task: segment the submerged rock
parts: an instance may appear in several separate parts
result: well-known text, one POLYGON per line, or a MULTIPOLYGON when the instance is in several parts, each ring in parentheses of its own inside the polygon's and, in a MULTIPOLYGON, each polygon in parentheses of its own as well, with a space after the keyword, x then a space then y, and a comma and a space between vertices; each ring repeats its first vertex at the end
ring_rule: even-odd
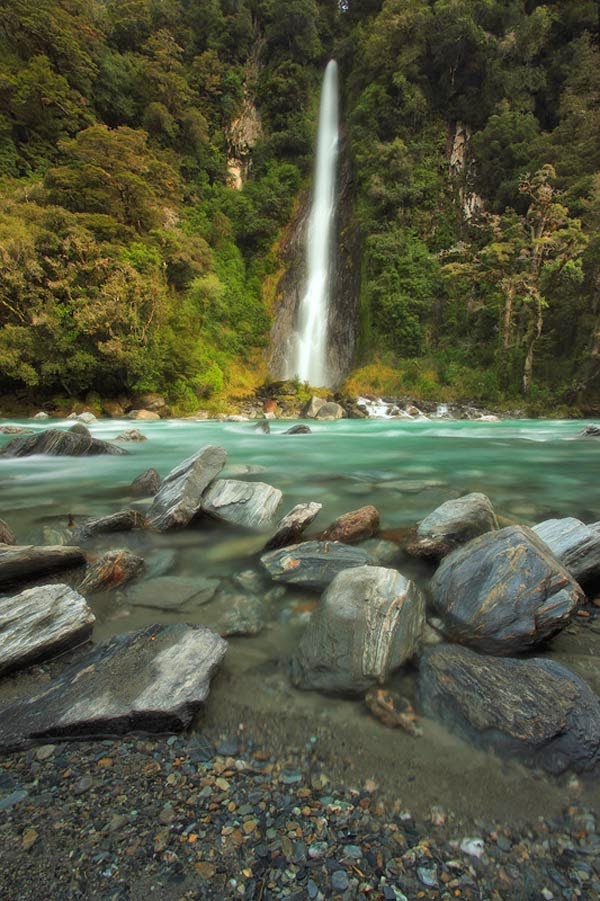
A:
POLYGON ((569 518, 547 520, 534 526, 533 530, 548 546, 554 555, 580 584, 596 583, 600 578, 600 522, 586 525, 576 518, 569 518))
POLYGON ((108 442, 93 437, 82 423, 77 428, 67 431, 56 429, 50 429, 30 435, 16 438, 0 450, 0 453, 10 457, 21 457, 42 454, 53 456, 86 456, 106 454, 111 455, 124 455, 128 453, 125 449, 108 442))
POLYGON ((227 458, 226 451, 220 446, 207 445, 175 467, 164 479, 151 507, 148 516, 151 525, 160 531, 186 526, 201 509, 202 495, 210 484, 222 470, 227 458))
POLYGON ((347 545, 340 542, 308 541, 269 552, 261 556, 261 562, 274 580, 315 588, 324 588, 343 570, 369 565, 372 561, 367 552, 360 548, 347 545))
POLYGON ((328 692, 361 693, 376 683, 383 683, 392 672, 415 655, 425 620, 425 598, 412 582, 395 570, 380 567, 364 566, 338 574, 323 595, 300 642, 298 650, 291 662, 292 681, 297 687, 328 692))
POLYGON ((526 660, 502 659, 480 655, 468 649, 449 645, 442 645, 425 652, 421 659, 418 685, 420 702, 424 711, 475 743, 505 754, 516 755, 530 765, 538 765, 553 773, 560 773, 566 769, 583 770, 592 768, 600 762, 600 701, 585 682, 566 668, 551 660, 536 658, 526 660))
POLYGON ((73 540, 78 542, 87 540, 96 535, 128 531, 139 528, 145 527, 145 517, 136 511, 129 510, 127 511, 122 511, 92 520, 90 520, 78 526, 73 533, 73 540))
POLYGON ((313 433, 309 426, 298 424, 286 430, 281 434, 287 435, 308 434, 313 433))
POLYGON ((207 698, 211 679, 227 651, 227 642, 207 628, 177 624, 168 626, 150 625, 138 631, 116 636, 97 647, 32 697, 5 708, 0 714, 0 749, 6 751, 29 746, 36 740, 49 740, 67 737, 86 739, 100 736, 125 734, 133 731, 158 732, 181 730, 188 726, 207 698))
POLYGON ((525 651, 546 640, 565 626, 584 597, 582 589, 533 531, 518 525, 480 536, 445 557, 431 580, 430 588, 434 604, 443 623, 445 635, 453 641, 468 645, 490 654, 511 655, 525 651))
POLYGON ((67 585, 52 584, 28 589, 12 597, 4 597, 0 602, 0 675, 76 646, 90 638, 95 618, 84 598, 67 585))
POLYGON ((379 512, 374 506, 368 505, 344 514, 336 519, 319 537, 322 540, 348 542, 358 541, 372 537, 378 529, 379 523, 379 512))
POLYGON ((159 610, 187 610, 205 605, 212 600, 221 582, 217 578, 197 577, 193 578, 173 576, 158 576, 139 583, 129 591, 127 595, 128 601, 136 606, 151 608, 159 610))
POLYGON ((206 615, 210 618, 210 626, 223 637, 236 636, 252 636, 260 633, 265 628, 265 605, 263 601, 253 594, 249 594, 234 587, 225 586, 219 589, 215 597, 206 611, 206 615))
POLYGON ((210 486, 203 496, 201 506, 204 512, 220 520, 251 529, 262 530, 270 527, 275 513, 281 501, 282 491, 262 482, 247 482, 230 479, 220 479, 210 486))
POLYGON ((277 526, 277 530, 273 536, 265 545, 265 551, 281 548, 294 543, 304 531, 314 520, 322 508, 322 504, 314 502, 299 504, 292 508, 280 521, 277 526))
POLYGON ((0 544, 9 545, 14 545, 16 542, 16 538, 14 534, 8 525, 5 521, 0 519, 0 544))
POLYGON ((39 575, 56 571, 71 569, 85 563, 85 555, 79 547, 69 546, 22 546, 0 545, 0 584, 6 584, 33 578, 39 575))
POLYGON ((79 586, 79 590, 84 593, 99 590, 111 590, 127 583, 141 572, 144 568, 144 559, 125 549, 109 551, 94 562, 88 565, 85 575, 79 586))
POLYGON ((498 529, 498 523, 491 503, 488 497, 480 493, 472 493, 462 497, 444 502, 418 525, 416 537, 407 547, 407 551, 414 556, 441 558, 457 547, 484 533, 498 529))
POLYGON ((129 487, 132 495, 139 496, 153 496, 159 491, 162 483, 159 473, 155 468, 149 468, 134 479, 129 487))
POLYGON ((585 427, 579 434, 580 437, 600 437, 600 426, 592 424, 585 427))

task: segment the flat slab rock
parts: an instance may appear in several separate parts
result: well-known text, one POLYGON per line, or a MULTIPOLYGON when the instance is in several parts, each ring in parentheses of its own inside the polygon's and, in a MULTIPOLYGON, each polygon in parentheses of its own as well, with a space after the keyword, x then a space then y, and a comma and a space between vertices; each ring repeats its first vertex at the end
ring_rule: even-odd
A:
POLYGON ((84 598, 68 586, 60 583, 27 589, 14 596, 0 598, 0 674, 7 673, 81 644, 90 638, 95 618, 84 598))
POLYGON ((266 544, 264 550, 268 551, 287 546, 295 542, 305 530, 314 520, 322 508, 320 503, 311 502, 296 505, 278 523, 276 532, 266 544))
POLYGON ((414 556, 422 557, 441 558, 457 547, 484 533, 498 529, 498 523, 491 503, 488 496, 475 492, 459 498, 446 501, 420 522, 415 539, 408 544, 407 551, 414 556))
POLYGON ((585 682, 565 667, 554 661, 541 658, 523 660, 488 657, 457 646, 441 645, 425 652, 420 661, 418 692, 421 706, 427 715, 438 718, 450 728, 477 744, 508 755, 516 755, 529 765, 539 766, 556 775, 569 768, 577 771, 591 769, 600 764, 600 701, 585 682))
POLYGON ((575 518, 566 518, 546 520, 534 526, 533 530, 548 546, 552 552, 578 582, 584 585, 588 583, 594 583, 600 580, 600 522, 587 525, 575 518))
POLYGON ((451 641, 468 645, 486 653, 508 656, 523 652, 550 638, 565 626, 585 596, 579 585, 532 530, 521 526, 514 526, 483 535, 457 549, 444 558, 430 582, 430 589, 435 609, 443 623, 444 633, 451 641))
POLYGON ((85 555, 79 547, 61 545, 51 546, 28 546, 0 545, 0 584, 6 584, 29 579, 41 574, 62 570, 70 569, 85 563, 85 555))
POLYGON ((133 510, 126 510, 104 516, 78 525, 73 533, 73 542, 82 542, 98 534, 107 534, 119 532, 130 531, 137 528, 143 528, 145 524, 145 517, 138 512, 133 510))
POLYGON ((303 543, 292 545, 282 549, 269 552, 261 556, 261 562, 274 580, 314 588, 324 588, 341 572, 347 569, 368 565, 373 561, 367 552, 360 548, 347 545, 340 542, 308 541, 303 543))
POLYGON ((1 449, 0 453, 10 457, 21 457, 39 454, 54 456, 86 456, 106 454, 111 455, 127 455, 128 451, 114 444, 93 437, 86 428, 82 426, 75 431, 66 431, 58 429, 50 429, 14 439, 1 449))
POLYGON ((313 614, 290 665, 292 681, 299 688, 335 692, 359 694, 375 684, 384 682, 390 673, 411 659, 416 652, 425 623, 425 600, 415 584, 395 570, 382 567, 364 566, 339 573, 327 588, 313 614))
POLYGON ((220 584, 220 579, 206 577, 159 576, 140 582, 127 592, 127 601, 137 606, 159 610, 184 610, 189 613, 189 608, 194 608, 205 605, 212 600, 220 584))
POLYGON ((222 521, 259 531, 271 527, 273 518, 282 498, 282 491, 262 482, 248 482, 230 479, 219 479, 206 491, 202 499, 202 511, 222 521))
POLYGON ((227 458, 227 453, 221 446, 207 445, 181 463, 168 473, 155 496, 147 517, 152 527, 160 531, 185 527, 201 509, 202 497, 206 489, 222 470, 227 458))
POLYGON ((188 726, 207 698, 211 680, 227 651, 227 642, 207 628, 176 625, 150 625, 138 631, 119 635, 100 645, 29 699, 14 704, 0 711, 0 750, 5 752, 29 746, 37 740, 51 740, 65 737, 86 739, 95 737, 121 735, 135 731, 150 732, 180 731, 188 726))

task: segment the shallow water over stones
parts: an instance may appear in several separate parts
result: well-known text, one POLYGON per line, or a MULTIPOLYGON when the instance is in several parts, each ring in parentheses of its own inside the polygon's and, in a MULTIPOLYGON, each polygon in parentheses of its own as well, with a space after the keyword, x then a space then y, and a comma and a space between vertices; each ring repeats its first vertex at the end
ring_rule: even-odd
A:
MULTIPOLYGON (((221 477, 268 483, 283 493, 278 517, 299 503, 316 502, 324 506, 304 537, 320 533, 339 515, 369 503, 380 511, 380 528, 387 536, 399 536, 443 502, 475 490, 488 495, 503 526, 515 522, 529 525, 553 517, 576 516, 586 523, 600 520, 600 441, 578 438, 581 422, 473 422, 347 421, 311 424, 311 435, 283 435, 291 423, 272 421, 270 435, 256 430, 255 424, 174 421, 144 422, 142 430, 149 440, 127 444, 127 457, 0 459, 1 513, 20 543, 56 543, 56 534, 66 534, 69 513, 77 524, 126 509, 146 512, 151 501, 133 495, 128 487, 138 474, 154 466, 162 476, 207 443, 224 447, 228 456, 221 477)), ((319 596, 319 591, 272 583, 257 560, 270 533, 255 533, 207 520, 181 531, 161 533, 141 531, 93 536, 85 549, 100 552, 123 547, 146 559, 146 572, 129 586, 89 596, 97 621, 93 636, 97 640, 156 621, 215 625, 223 615, 222 597, 246 592, 253 602, 259 597, 261 631, 251 637, 231 638, 229 653, 211 691, 206 715, 230 731, 244 723, 284 746, 307 740, 314 733, 341 769, 357 779, 371 777, 418 808, 432 803, 513 812, 517 819, 555 808, 570 796, 565 785, 545 781, 540 793, 538 775, 474 749, 430 720, 421 739, 384 727, 370 717, 363 703, 298 692, 289 681, 286 667, 319 596), (222 585, 214 601, 184 593, 189 580, 222 585), (151 604, 139 603, 145 588, 157 580, 176 580, 161 598, 154 590, 151 604)), ((586 658, 600 653, 600 636, 583 622, 553 645, 552 654, 560 660, 561 640, 568 656, 586 658)), ((385 564, 414 577, 428 573, 426 566, 390 546, 385 564)), ((113 420, 92 424, 93 437, 115 439, 128 424, 113 420)), ((414 672, 396 675, 393 685, 404 695, 414 697, 414 672)), ((0 705, 21 692, 14 678, 8 687, 0 684, 0 705)), ((47 425, 28 422, 36 431, 47 425)))

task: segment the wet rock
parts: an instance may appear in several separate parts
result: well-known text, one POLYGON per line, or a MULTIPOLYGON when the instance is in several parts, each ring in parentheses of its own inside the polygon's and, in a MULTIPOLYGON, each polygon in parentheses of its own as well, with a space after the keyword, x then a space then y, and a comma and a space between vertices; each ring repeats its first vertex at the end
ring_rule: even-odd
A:
POLYGON ((275 513, 281 501, 282 495, 281 491, 263 482, 247 482, 230 479, 219 479, 210 486, 203 496, 201 506, 204 512, 220 520, 254 530, 262 530, 270 527, 275 513))
POLYGON ((302 414, 303 418, 316 418, 318 412, 326 403, 325 399, 313 395, 310 400, 303 409, 302 414))
POLYGON ((135 555, 126 549, 121 549, 108 552, 92 563, 88 565, 85 575, 79 586, 79 591, 84 593, 99 590, 110 590, 125 584, 141 573, 144 568, 144 559, 135 555))
POLYGON ((506 754, 519 756, 527 764, 540 766, 554 774, 569 768, 583 770, 592 768, 600 762, 600 701, 580 678, 556 662, 540 658, 522 660, 487 657, 457 646, 444 645, 426 651, 420 661, 419 698, 424 711, 477 744, 506 754))
POLYGON ((50 417, 48 413, 44 411, 40 411, 30 418, 34 419, 32 420, 43 421, 48 420, 50 417))
POLYGON ((250 636, 259 634, 265 628, 265 606, 262 600, 255 596, 225 586, 218 591, 207 612, 211 627, 223 637, 246 635, 250 636))
POLYGON ((265 434, 270 434, 270 425, 267 420, 263 420, 258 423, 256 427, 256 431, 261 432, 265 434))
POLYGON ((146 441, 147 437, 137 429, 127 429, 116 437, 113 441, 132 441, 137 442, 146 441))
POLYGON ((77 422, 69 428, 69 432, 72 433, 82 435, 86 435, 90 434, 88 429, 86 425, 81 422, 77 422))
POLYGON ((13 545, 17 542, 14 534, 5 521, 0 519, 0 545, 13 545))
POLYGON ((480 536, 445 557, 431 580, 430 588, 434 604, 443 623, 444 633, 450 640, 468 645, 490 654, 511 655, 525 651, 546 640, 565 626, 584 597, 582 589, 533 531, 522 526, 514 526, 480 536))
POLYGON ((42 574, 74 568, 85 563, 85 555, 80 548, 72 546, 14 546, 0 545, 0 584, 6 584, 33 578, 42 574))
POLYGON ((137 410, 132 410, 127 414, 127 418, 131 420, 146 421, 157 421, 161 419, 160 415, 156 412, 151 411, 146 409, 141 409, 137 410))
POLYGON ((9 672, 76 646, 90 638, 95 618, 83 597, 66 585, 53 584, 28 589, 11 597, 3 597, 0 603, 0 674, 9 672))
POLYGON ((201 509, 202 496, 206 489, 221 471, 226 462, 227 454, 222 447, 207 445, 173 469, 164 479, 148 515, 151 525, 160 531, 186 526, 201 509))
POLYGON ((600 426, 592 424, 585 427, 579 434, 580 437, 600 437, 600 426))
POLYGON ((322 540, 348 542, 358 541, 372 537, 379 527, 379 512, 374 506, 368 505, 344 514, 337 519, 318 537, 322 540))
POLYGON ((273 536, 265 545, 265 551, 281 548, 294 543, 304 531, 314 520, 322 508, 321 503, 311 502, 309 503, 299 504, 292 508, 280 521, 277 526, 277 530, 273 536))
POLYGON ((129 510, 127 511, 122 511, 92 520, 78 526, 73 533, 73 541, 78 542, 85 541, 98 534, 108 534, 112 533, 130 531, 137 528, 143 528, 145 525, 145 518, 137 511, 129 510))
POLYGON ((332 421, 341 419, 344 415, 344 410, 342 406, 335 402, 328 402, 320 406, 314 418, 321 421, 332 421))
POLYGON ((114 445, 109 442, 92 437, 88 430, 84 426, 75 430, 64 431, 57 429, 50 429, 30 435, 16 438, 0 450, 1 453, 9 457, 21 457, 42 454, 52 456, 86 456, 106 454, 111 455, 124 455, 128 453, 125 449, 114 445))
POLYGON ((97 422, 97 417, 91 411, 85 411, 77 415, 78 421, 87 425, 92 423, 97 422))
POLYGON ((7 425, 2 425, 4 426, 0 426, 0 434, 32 434, 34 430, 23 427, 7 425))
POLYGON ((547 520, 534 526, 533 530, 548 546, 554 555, 580 584, 596 583, 600 578, 600 523, 586 525, 576 518, 568 518, 547 520))
POLYGON ((482 493, 472 493, 462 497, 445 502, 425 518, 418 526, 416 537, 407 547, 407 551, 414 556, 423 557, 441 558, 457 547, 484 533, 498 529, 498 523, 490 500, 482 493))
POLYGON ((414 584, 397 571, 380 567, 365 566, 338 574, 323 595, 302 638, 290 665, 292 681, 298 688, 345 693, 360 693, 377 683, 383 683, 392 672, 414 656, 426 618, 424 597, 414 584))
POLYGON ((189 609, 205 605, 212 600, 220 584, 219 579, 197 577, 191 578, 172 576, 161 576, 141 582, 130 590, 127 595, 129 602, 135 605, 160 610, 189 609))
POLYGON ((159 473, 155 468, 150 468, 135 478, 129 487, 131 494, 142 497, 153 496, 159 491, 162 483, 159 473))
POLYGON ((261 562, 274 580, 315 588, 324 588, 341 572, 348 569, 364 566, 372 562, 368 554, 360 548, 347 545, 340 542, 310 541, 262 554, 261 562))
POLYGON ((18 702, 2 710, 0 718, 0 747, 3 751, 30 746, 34 741, 66 737, 88 738, 99 736, 124 734, 134 731, 156 732, 177 731, 187 727, 208 696, 210 682, 227 649, 227 643, 209 629, 176 624, 168 626, 150 625, 141 630, 116 636, 97 647, 77 663, 66 669, 63 674, 24 702, 18 702))
POLYGON ((287 435, 308 434, 313 433, 309 426, 303 425, 298 424, 288 429, 281 434, 287 435))

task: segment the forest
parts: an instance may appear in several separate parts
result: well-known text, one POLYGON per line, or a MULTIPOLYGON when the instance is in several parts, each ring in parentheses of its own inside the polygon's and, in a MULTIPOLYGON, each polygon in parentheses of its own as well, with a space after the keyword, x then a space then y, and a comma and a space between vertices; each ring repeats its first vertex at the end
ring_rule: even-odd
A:
POLYGON ((159 391, 182 413, 252 391, 268 378, 266 354, 284 232, 310 188, 319 88, 325 62, 335 55, 341 74, 344 148, 352 168, 354 215, 360 231, 360 342, 343 392, 409 393, 413 396, 573 414, 600 410, 600 59, 598 7, 594 0, 108 0, 0 0, 0 394, 23 399, 71 401, 159 391))

